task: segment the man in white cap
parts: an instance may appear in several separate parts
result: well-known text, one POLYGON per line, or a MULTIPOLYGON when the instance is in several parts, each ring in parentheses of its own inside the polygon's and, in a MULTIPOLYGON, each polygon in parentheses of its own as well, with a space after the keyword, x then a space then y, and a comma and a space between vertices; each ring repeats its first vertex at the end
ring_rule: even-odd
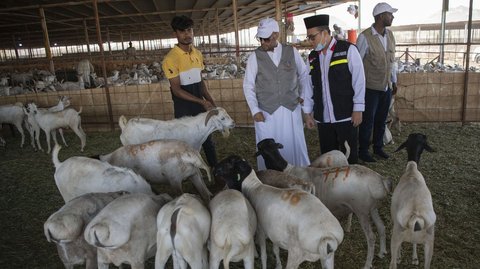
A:
POLYGON ((397 88, 396 84, 397 80, 396 74, 393 69, 393 65, 395 60, 395 40, 392 32, 385 27, 391 26, 394 17, 393 14, 398 10, 383 2, 377 4, 373 10, 374 22, 372 26, 361 33, 358 38, 356 43, 363 61, 366 79, 365 105, 365 109, 362 122, 359 129, 359 158, 365 162, 374 162, 376 161, 369 152, 370 138, 372 137, 373 152, 375 156, 384 159, 390 158, 388 154, 383 151, 383 139, 388 111, 392 96, 396 93, 397 88))
MULTIPOLYGON (((285 146, 279 151, 290 164, 301 166, 306 166, 310 164, 304 133, 302 115, 302 104, 308 111, 312 111, 313 102, 310 96, 304 96, 305 90, 308 84, 308 70, 298 51, 291 46, 281 44, 277 41, 279 37, 279 27, 277 22, 270 18, 260 20, 256 37, 261 44, 248 58, 243 85, 245 97, 253 117, 257 143, 267 138, 271 138, 285 146)), ((257 159, 257 170, 265 170, 264 159, 260 155, 257 159)))

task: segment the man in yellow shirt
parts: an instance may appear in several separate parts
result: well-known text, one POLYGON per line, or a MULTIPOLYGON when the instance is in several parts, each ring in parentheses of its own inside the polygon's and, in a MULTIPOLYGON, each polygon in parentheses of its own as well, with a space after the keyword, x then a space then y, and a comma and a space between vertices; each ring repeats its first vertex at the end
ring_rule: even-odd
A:
MULTIPOLYGON (((174 115, 176 119, 185 116, 194 116, 211 109, 216 106, 201 76, 201 72, 204 68, 203 57, 200 51, 193 47, 193 20, 185 16, 176 16, 171 20, 171 25, 178 42, 169 52, 165 57, 162 66, 163 72, 169 81, 174 105, 174 115)), ((216 165, 217 161, 214 143, 209 136, 202 146, 206 156, 208 164, 212 167, 216 165)))

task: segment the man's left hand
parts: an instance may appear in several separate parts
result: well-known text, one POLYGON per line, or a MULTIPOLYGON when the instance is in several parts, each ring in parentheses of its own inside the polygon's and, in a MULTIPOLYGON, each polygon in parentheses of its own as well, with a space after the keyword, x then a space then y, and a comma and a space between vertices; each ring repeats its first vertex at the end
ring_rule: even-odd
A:
POLYGON ((358 111, 354 111, 353 113, 352 111, 351 121, 354 127, 356 127, 360 125, 362 121, 362 112, 358 111))
POLYGON ((397 91, 397 84, 396 83, 392 83, 392 95, 396 95, 397 91))

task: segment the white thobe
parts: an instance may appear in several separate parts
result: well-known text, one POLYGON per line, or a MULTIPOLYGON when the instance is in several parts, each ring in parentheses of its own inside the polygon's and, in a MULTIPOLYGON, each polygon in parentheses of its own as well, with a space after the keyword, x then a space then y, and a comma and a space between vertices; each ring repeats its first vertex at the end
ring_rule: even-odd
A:
MULTIPOLYGON (((307 87, 309 78, 308 74, 308 70, 298 52, 294 47, 294 55, 297 68, 297 74, 300 85, 300 97, 304 100, 303 107, 299 103, 293 112, 281 105, 272 115, 259 108, 255 90, 255 83, 258 70, 257 59, 254 51, 248 58, 243 85, 243 88, 246 100, 252 114, 252 116, 259 112, 263 113, 265 120, 264 122, 254 122, 257 143, 267 138, 273 138, 277 143, 281 143, 283 147, 280 152, 284 159, 289 163, 298 166, 308 166, 310 163, 305 139, 302 115, 302 108, 305 113, 310 113, 313 108, 313 103, 312 96, 305 96, 305 87, 307 87)), ((280 43, 272 52, 267 52, 274 64, 278 67, 282 53, 282 47, 280 43)), ((257 159, 257 166, 258 170, 265 170, 265 166, 263 158, 260 155, 257 159)))

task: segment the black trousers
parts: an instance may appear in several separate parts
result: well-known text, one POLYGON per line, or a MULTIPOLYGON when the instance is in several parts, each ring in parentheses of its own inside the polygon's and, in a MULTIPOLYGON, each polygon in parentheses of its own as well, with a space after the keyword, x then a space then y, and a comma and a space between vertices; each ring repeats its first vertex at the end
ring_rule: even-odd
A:
MULTIPOLYGON (((180 118, 184 116, 195 116, 206 111, 204 109, 201 105, 195 103, 185 102, 174 102, 174 118, 180 118)), ((208 137, 202 145, 207 161, 210 167, 214 167, 217 163, 217 159, 215 147, 215 144, 210 135, 208 137)))
POLYGON ((345 121, 347 122, 327 123, 317 123, 318 129, 321 155, 322 154, 332 150, 340 150, 345 153, 346 150, 343 142, 347 141, 351 150, 350 151, 350 155, 347 161, 351 164, 355 164, 358 163, 358 127, 353 127, 352 121, 345 121))

